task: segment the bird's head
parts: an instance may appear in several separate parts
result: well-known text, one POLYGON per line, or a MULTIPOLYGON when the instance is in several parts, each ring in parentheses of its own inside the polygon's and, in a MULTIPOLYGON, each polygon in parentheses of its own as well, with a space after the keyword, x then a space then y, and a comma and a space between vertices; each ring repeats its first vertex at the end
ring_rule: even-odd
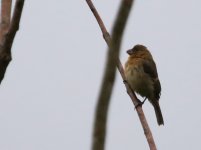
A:
POLYGON ((130 57, 134 57, 145 58, 151 58, 152 60, 152 56, 148 49, 144 46, 139 44, 137 45, 136 45, 131 49, 127 50, 128 55, 130 55, 130 57))

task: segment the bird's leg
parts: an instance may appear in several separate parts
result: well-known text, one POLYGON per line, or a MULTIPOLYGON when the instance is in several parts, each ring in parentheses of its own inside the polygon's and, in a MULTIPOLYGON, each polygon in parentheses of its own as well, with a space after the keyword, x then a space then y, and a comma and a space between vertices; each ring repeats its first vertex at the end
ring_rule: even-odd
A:
MULTIPOLYGON (((137 98, 138 103, 135 107, 136 110, 138 108, 136 107, 142 106, 146 100, 148 98, 145 98, 142 102, 137 98)), ((123 80, 124 85, 125 84, 128 84, 128 85, 134 94, 134 92, 133 90, 128 83, 127 80, 123 80)), ((127 92, 128 94, 128 91, 127 92)))
POLYGON ((142 101, 141 101, 138 99, 137 98, 138 103, 135 107, 136 110, 138 108, 136 107, 142 106, 146 100, 148 98, 146 98, 142 101))
POLYGON ((138 103, 135 107, 135 109, 138 109, 136 108, 140 106, 141 107, 143 103, 137 98, 138 103))
POLYGON ((141 101, 142 105, 143 105, 147 99, 146 97, 143 101, 142 103, 141 101))

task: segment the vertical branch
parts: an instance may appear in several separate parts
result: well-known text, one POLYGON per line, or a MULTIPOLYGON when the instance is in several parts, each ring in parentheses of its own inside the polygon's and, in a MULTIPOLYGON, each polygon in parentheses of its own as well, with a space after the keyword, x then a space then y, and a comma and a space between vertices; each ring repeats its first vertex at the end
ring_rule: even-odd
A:
POLYGON ((15 6, 12 19, 9 26, 8 30, 4 33, 3 34, 0 43, 0 84, 3 79, 8 65, 11 60, 11 49, 15 35, 19 28, 19 24, 21 17, 22 12, 24 3, 24 0, 16 0, 15 6))
POLYGON ((1 14, 0 29, 0 40, 2 43, 2 38, 3 36, 7 31, 9 27, 11 15, 11 10, 12 0, 1 0, 1 14))
POLYGON ((134 0, 122 0, 120 7, 115 20, 112 32, 111 38, 105 27, 103 22, 100 17, 96 12, 96 10, 91 1, 86 1, 92 6, 91 9, 96 17, 103 34, 104 39, 106 40, 109 46, 108 51, 105 67, 102 83, 98 98, 98 102, 96 107, 94 123, 92 145, 92 149, 95 150, 102 150, 104 149, 106 134, 108 110, 110 102, 112 92, 116 75, 116 59, 117 59, 119 55, 122 38, 125 27, 131 8, 133 1, 134 0))
MULTIPOLYGON (((123 67, 119 59, 117 54, 115 54, 116 47, 115 46, 116 43, 113 43, 113 39, 111 39, 109 34, 106 29, 102 20, 93 4, 91 0, 86 0, 86 1, 94 15, 100 27, 103 34, 103 36, 111 52, 107 52, 112 54, 117 58, 113 58, 116 60, 116 65, 120 73, 123 80, 124 81, 126 80, 123 67)), ((106 128, 104 123, 106 123, 107 115, 103 111, 99 110, 99 116, 97 115, 98 109, 96 112, 96 117, 99 117, 100 122, 99 126, 103 126, 104 127, 99 127, 99 131, 98 128, 96 131, 96 125, 98 126, 95 121, 94 131, 93 147, 93 150, 103 150, 104 148, 104 144, 106 128), (103 113, 102 115, 100 114, 103 113)), ((152 134, 145 117, 142 107, 137 107, 136 111, 137 111, 143 130, 150 148, 150 150, 157 150, 152 134)), ((127 90, 128 95, 129 95, 134 105, 135 106, 139 105, 138 104, 137 98, 130 88, 127 82, 125 82, 125 86, 127 90)), ((123 0, 124 3, 131 6, 132 2, 131 0, 123 0)), ((110 87, 112 82, 109 82, 108 85, 108 90, 111 90, 112 92, 112 88, 110 87)), ((103 109, 107 110, 108 105, 105 105, 106 107, 103 109)), ((104 107, 104 103, 106 101, 102 101, 104 107)), ((103 88, 103 83, 102 86, 103 88)))

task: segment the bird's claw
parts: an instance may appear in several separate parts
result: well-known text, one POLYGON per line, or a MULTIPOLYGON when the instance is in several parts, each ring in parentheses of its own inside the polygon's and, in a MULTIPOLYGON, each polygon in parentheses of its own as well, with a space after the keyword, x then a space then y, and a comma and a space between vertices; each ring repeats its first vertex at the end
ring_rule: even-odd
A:
POLYGON ((142 106, 144 104, 147 99, 146 97, 141 103, 142 103, 142 106))
POLYGON ((139 106, 142 107, 142 106, 146 100, 148 98, 145 98, 142 102, 138 99, 137 98, 138 103, 135 107, 136 110, 138 106, 139 108, 139 106))
POLYGON ((142 102, 138 99, 137 98, 138 103, 135 107, 136 110, 139 106, 142 107, 143 103, 144 102, 142 102))

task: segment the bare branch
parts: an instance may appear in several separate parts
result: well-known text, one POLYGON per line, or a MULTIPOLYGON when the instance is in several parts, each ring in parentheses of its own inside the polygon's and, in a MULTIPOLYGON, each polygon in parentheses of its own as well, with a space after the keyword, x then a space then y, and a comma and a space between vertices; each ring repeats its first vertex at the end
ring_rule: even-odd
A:
MULTIPOLYGON (((143 128, 144 132, 145 135, 150 148, 150 150, 155 150, 157 149, 153 138, 152 134, 145 117, 144 113, 142 109, 142 107, 137 107, 136 111, 137 111, 139 118, 143 128)), ((86 1, 93 13, 100 27, 103 34, 105 40, 108 46, 112 51, 114 49, 113 44, 111 44, 111 40, 112 41, 109 34, 106 29, 102 20, 93 4, 91 0, 86 0, 86 1)), ((125 82, 125 86, 127 90, 127 92, 131 99, 135 107, 136 106, 138 105, 138 101, 136 96, 132 91, 129 86, 127 82, 125 82)), ((126 80, 123 67, 121 63, 119 58, 115 58, 117 63, 116 64, 119 71, 122 77, 123 81, 125 81, 126 80)), ((124 1, 128 6, 132 4, 132 0, 124 0, 124 1)), ((103 148, 102 146, 102 149, 92 149, 95 150, 102 150, 103 148)), ((101 130, 97 131, 100 132, 104 132, 101 130)), ((101 117, 100 119, 102 119, 101 117)))
POLYGON ((3 79, 5 74, 6 69, 8 65, 11 60, 11 49, 15 35, 19 28, 19 24, 23 7, 24 3, 24 0, 16 0, 14 11, 14 13, 8 30, 2 37, 1 41, 0 42, 0 84, 3 79))
POLYGON ((11 14, 11 10, 12 0, 2 0, 1 3, 1 15, 0 30, 0 41, 2 41, 2 38, 3 36, 7 31, 9 27, 11 14))
MULTIPOLYGON (((107 53, 108 51, 105 67, 104 74, 100 91, 96 108, 94 123, 93 135, 92 148, 94 150, 102 150, 104 149, 106 134, 107 123, 108 109, 113 88, 116 75, 116 58, 118 58, 120 50, 121 41, 125 27, 129 14, 132 5, 127 5, 126 1, 122 0, 118 13, 116 17, 112 32, 112 36, 111 34, 112 39, 110 39, 110 37, 100 17, 97 15, 98 21, 99 19, 99 24, 103 33, 103 35, 104 39, 110 43, 110 48, 109 46, 107 53)), ((129 1, 132 3, 133 1, 134 0, 129 1)), ((95 8, 91 9, 95 11, 95 8)))

